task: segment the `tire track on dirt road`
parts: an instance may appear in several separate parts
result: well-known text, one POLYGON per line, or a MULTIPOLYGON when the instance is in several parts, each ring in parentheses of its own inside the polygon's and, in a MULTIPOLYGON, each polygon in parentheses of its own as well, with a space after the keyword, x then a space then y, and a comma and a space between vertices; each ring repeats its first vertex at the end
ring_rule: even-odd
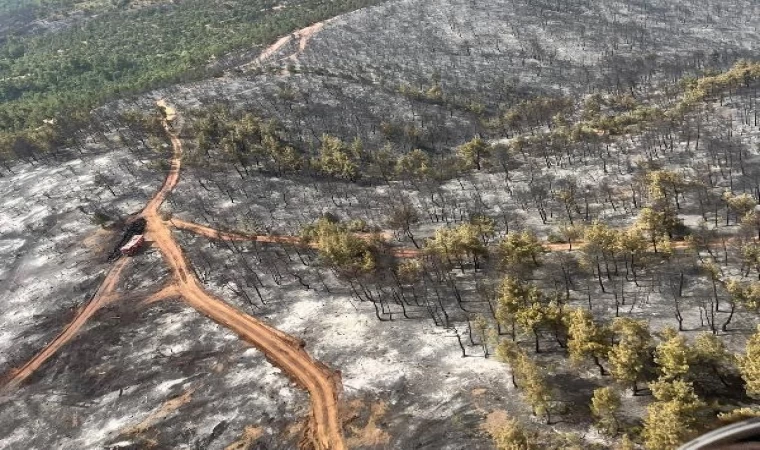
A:
POLYGON ((302 342, 246 314, 206 292, 190 267, 179 245, 173 237, 170 229, 160 216, 159 210, 162 203, 178 182, 181 165, 182 143, 168 124, 172 118, 168 113, 164 128, 171 139, 173 150, 170 170, 160 191, 146 206, 142 213, 147 222, 146 233, 164 257, 174 276, 176 290, 185 302, 204 315, 237 334, 244 340, 259 349, 270 361, 310 394, 311 406, 310 422, 305 437, 315 449, 345 450, 345 446, 339 414, 338 403, 339 392, 341 388, 339 375, 313 359, 304 351, 302 342))

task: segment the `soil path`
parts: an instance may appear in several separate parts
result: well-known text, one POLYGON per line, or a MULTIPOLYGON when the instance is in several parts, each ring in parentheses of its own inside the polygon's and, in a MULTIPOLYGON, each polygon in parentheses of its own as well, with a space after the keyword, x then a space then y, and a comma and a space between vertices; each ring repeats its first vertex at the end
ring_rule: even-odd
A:
MULTIPOLYGON (((338 407, 338 398, 341 388, 340 375, 310 357, 304 350, 303 342, 256 319, 206 292, 187 261, 180 247, 172 235, 171 226, 215 239, 304 245, 298 236, 256 235, 223 231, 178 219, 164 221, 160 215, 160 207, 178 183, 181 167, 182 143, 170 125, 177 113, 162 100, 157 103, 164 108, 166 114, 165 129, 171 139, 173 152, 169 171, 160 190, 149 200, 141 214, 147 221, 146 234, 160 251, 173 274, 173 282, 144 301, 149 303, 178 295, 193 308, 235 333, 258 349, 296 383, 309 392, 311 401, 311 415, 305 438, 314 449, 344 450, 346 446, 344 441, 338 407)), ((73 338, 86 322, 103 306, 120 298, 115 292, 121 273, 131 259, 123 258, 115 263, 91 300, 79 310, 74 318, 53 341, 19 369, 12 371, 0 388, 6 389, 18 386, 64 345, 73 338)), ((421 256, 422 250, 409 248, 393 248, 389 251, 396 257, 411 258, 421 256)), ((544 243, 546 251, 567 251, 569 245, 544 243)), ((287 42, 282 40, 266 51, 275 52, 287 42)), ((320 23, 304 34, 304 39, 320 29, 320 23)), ((686 248, 686 243, 674 243, 673 248, 686 248)), ((363 238, 371 238, 371 234, 359 234, 363 238)))
POLYGON ((230 232, 218 230, 210 227, 174 218, 169 221, 168 225, 183 230, 188 231, 212 239, 232 241, 254 241, 268 243, 280 243, 297 245, 301 244, 301 240, 298 236, 276 235, 255 235, 238 232, 230 232))
POLYGON ((298 50, 286 58, 291 60, 296 61, 300 55, 304 52, 307 46, 310 39, 323 28, 326 22, 318 22, 318 23, 302 29, 297 32, 296 36, 299 40, 298 46, 298 50))
MULTIPOLYGON (((175 218, 173 218, 165 224, 175 228, 191 232, 211 239, 226 240, 226 241, 274 243, 287 244, 313 248, 318 248, 317 243, 305 243, 299 236, 285 235, 257 235, 231 231, 225 231, 175 218)), ((390 254, 396 257, 403 258, 412 258, 422 255, 422 250, 410 248, 397 248, 389 249, 390 254)), ((378 234, 368 233, 355 233, 355 236, 368 241, 379 236, 386 241, 392 237, 391 233, 383 232, 378 234)))
POLYGON ((93 297, 88 303, 79 309, 72 321, 68 323, 58 336, 49 343, 29 361, 21 367, 12 371, 3 385, 3 390, 9 390, 17 387, 32 374, 64 345, 74 337, 82 327, 97 311, 117 297, 114 293, 122 271, 131 259, 123 258, 116 262, 109 271, 93 297))
MULTIPOLYGON (((258 349, 297 384, 309 392, 311 401, 311 415, 303 443, 310 448, 322 450, 346 450, 339 417, 338 398, 341 388, 340 375, 310 357, 303 349, 304 343, 242 312, 206 292, 186 260, 168 225, 160 218, 160 207, 178 183, 181 165, 182 145, 169 123, 176 118, 176 112, 162 100, 157 103, 165 110, 165 128, 172 141, 173 153, 169 171, 160 190, 149 201, 140 215, 146 219, 146 234, 160 251, 173 274, 173 282, 143 301, 149 303, 178 295, 193 308, 235 333, 258 349)), ((123 258, 115 263, 93 297, 55 339, 34 357, 21 367, 8 375, 4 388, 16 387, 68 342, 97 311, 107 303, 124 297, 114 294, 122 271, 132 258, 123 258)), ((273 238, 271 242, 294 242, 298 238, 291 237, 283 241, 273 238)), ((208 231, 197 225, 196 230, 208 231)))
MULTIPOLYGON (((224 231, 173 217, 167 224, 181 230, 188 231, 212 239, 232 241, 252 241, 268 243, 276 243, 296 245, 317 248, 315 243, 304 243, 298 236, 282 235, 257 235, 231 231, 224 231)), ((422 249, 407 247, 390 247, 389 254, 398 258, 416 258, 425 254, 422 249)), ((566 243, 555 243, 543 242, 542 246, 546 252, 572 251, 570 245, 566 243)), ((689 247, 689 243, 685 241, 671 241, 671 249, 685 249, 689 247)), ((572 249, 581 251, 584 241, 574 241, 572 249)), ((377 235, 366 233, 358 233, 357 236, 363 239, 369 239, 377 235)), ((380 237, 388 241, 393 235, 388 231, 380 233, 380 237)))
POLYGON ((267 358, 295 382, 309 392, 311 401, 311 420, 305 437, 311 441, 311 446, 318 449, 345 450, 338 408, 338 394, 340 390, 340 376, 312 358, 304 351, 302 342, 244 313, 206 292, 192 270, 166 222, 161 219, 159 210, 162 203, 178 182, 181 163, 182 145, 177 135, 167 124, 165 128, 171 139, 174 152, 169 172, 161 189, 146 206, 142 213, 147 222, 146 234, 162 254, 172 270, 176 289, 185 302, 203 314, 232 331, 264 353, 267 358))
POLYGON ((295 61, 303 52, 306 48, 310 39, 323 28, 325 24, 329 22, 327 19, 326 21, 318 22, 307 27, 300 29, 280 38, 270 46, 266 48, 252 61, 241 66, 243 68, 249 68, 263 63, 282 49, 294 39, 298 39, 298 48, 294 53, 284 58, 295 61))

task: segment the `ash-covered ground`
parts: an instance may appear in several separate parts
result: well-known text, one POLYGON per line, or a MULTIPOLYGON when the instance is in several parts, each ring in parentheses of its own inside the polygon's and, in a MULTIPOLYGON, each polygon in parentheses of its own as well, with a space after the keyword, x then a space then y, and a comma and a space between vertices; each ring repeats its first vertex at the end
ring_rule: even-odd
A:
POLYGON ((71 449, 94 448, 226 448, 230 445, 246 448, 255 442, 264 448, 293 449, 300 438, 301 425, 308 403, 305 394, 293 386, 256 351, 241 343, 238 338, 181 303, 169 301, 152 305, 117 303, 99 312, 84 330, 10 398, 6 398, 0 416, 4 436, 1 442, 3 448, 52 448, 71 449))
MULTIPOLYGON (((447 151, 480 133, 489 134, 481 123, 482 111, 494 115, 536 94, 580 96, 596 89, 623 89, 647 79, 654 85, 709 67, 724 68, 756 53, 758 5, 754 2, 580 1, 576 2, 403 0, 332 19, 305 42, 295 39, 261 64, 245 65, 209 81, 172 87, 104 112, 104 116, 140 105, 148 112, 163 95, 182 113, 221 102, 282 122, 292 143, 313 151, 323 132, 349 139, 360 136, 369 150, 390 143, 403 151, 419 147, 432 153, 447 151), (442 95, 426 95, 437 84, 442 95)), ((0 399, 0 447, 13 449, 82 448, 297 448, 309 399, 258 353, 228 332, 175 300, 145 305, 137 299, 108 305, 67 345, 18 390, 0 399)), ((469 336, 468 317, 489 311, 487 303, 477 300, 477 279, 457 276, 470 312, 461 311, 450 290, 443 290, 452 320, 447 328, 435 323, 424 308, 377 313, 377 305, 360 302, 328 270, 304 265, 293 248, 248 244, 234 247, 175 232, 203 284, 222 299, 304 341, 309 354, 342 374, 345 435, 350 448, 449 449, 493 448, 482 424, 502 411, 529 421, 530 413, 510 384, 508 367, 485 356, 479 338, 469 336)), ((161 182, 160 152, 137 158, 113 138, 110 153, 96 148, 62 162, 16 167, 0 179, 0 370, 19 366, 54 337, 83 302, 90 298, 108 267, 105 257, 121 231, 118 225, 104 230, 95 224, 97 217, 119 220, 139 211, 161 182)), ((551 203, 549 221, 540 221, 524 183, 535 178, 560 182, 575 178, 580 186, 611 186, 618 193, 631 182, 641 140, 610 144, 605 163, 541 168, 541 155, 530 155, 506 183, 500 174, 479 174, 433 186, 373 186, 257 175, 244 179, 231 171, 208 174, 201 168, 184 168, 177 190, 163 208, 180 218, 225 229, 292 235, 325 212, 383 227, 392 202, 404 196, 424 215, 414 232, 421 240, 443 224, 462 222, 468 207, 478 203, 516 229, 534 229, 543 239, 564 219, 562 204, 551 203), (448 220, 432 219, 447 210, 448 220)), ((544 341, 547 376, 569 406, 557 430, 581 432, 590 441, 606 442, 591 431, 586 404, 599 379, 584 370, 561 366, 564 351, 544 341)), ((673 324, 670 292, 652 273, 678 270, 665 265, 655 267, 639 281, 612 286, 628 296, 624 314, 649 320, 655 330, 673 324)), ((169 274, 150 246, 130 263, 119 293, 150 292, 163 286, 169 274)), ((716 104, 722 118, 713 141, 725 138, 747 151, 747 168, 757 163, 758 129, 741 123, 737 111, 745 105, 716 104)), ((683 303, 688 336, 705 330, 701 311, 712 287, 693 270, 683 303)), ((611 318, 618 294, 580 285, 572 300, 577 305, 594 296, 594 313, 611 318)), ((591 195, 591 209, 614 225, 630 225, 634 211, 610 208, 602 193, 591 195)), ((738 350, 757 318, 739 310, 725 339, 738 350)), ((705 154, 687 156, 681 139, 662 162, 667 168, 708 159, 705 154)), ((624 397, 624 414, 639 417, 647 398, 624 397)), ((550 257, 538 276, 555 283, 560 264, 550 257)), ((699 215, 696 202, 683 204, 687 225, 696 225, 699 215)))
POLYGON ((104 151, 94 146, 85 156, 58 163, 34 166, 22 165, 15 168, 15 173, 0 178, 0 189, 4 194, 0 204, 0 305, 0 366, 5 368, 23 361, 32 355, 54 336, 72 315, 74 310, 93 295, 107 267, 107 257, 121 231, 116 225, 107 230, 95 224, 99 215, 106 221, 117 221, 137 212, 160 185, 161 175, 125 150, 104 151))
POLYGON ((539 2, 524 0, 497 0, 478 2, 463 0, 402 0, 367 8, 330 20, 307 39, 294 39, 261 62, 244 64, 213 80, 172 87, 165 92, 179 107, 190 108, 224 102, 282 122, 293 142, 304 147, 317 144, 323 132, 349 139, 360 137, 367 146, 381 147, 388 141, 403 149, 420 148, 439 151, 459 145, 477 133, 489 134, 480 121, 482 114, 493 115, 535 96, 581 95, 599 91, 645 91, 663 81, 668 82, 707 68, 720 70, 743 58, 752 58, 756 54, 758 5, 751 1, 615 1, 539 2), (440 95, 429 92, 437 85, 440 95))

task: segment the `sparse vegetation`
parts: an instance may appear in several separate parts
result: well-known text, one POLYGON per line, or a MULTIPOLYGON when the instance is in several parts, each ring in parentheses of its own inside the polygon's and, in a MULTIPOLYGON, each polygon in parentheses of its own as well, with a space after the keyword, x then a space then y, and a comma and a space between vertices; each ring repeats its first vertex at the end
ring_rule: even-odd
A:
MULTIPOLYGON (((276 327, 283 325, 344 376, 346 401, 388 399, 367 417, 354 404, 345 431, 367 445, 406 448, 451 438, 451 446, 476 447, 489 438, 498 449, 577 448, 639 448, 669 450, 717 424, 754 416, 760 391, 760 330, 755 331, 760 303, 760 122, 758 118, 759 64, 744 46, 682 30, 721 28, 721 35, 752 39, 750 2, 681 2, 677 7, 652 0, 630 3, 516 1, 509 5, 459 0, 390 3, 287 37, 293 30, 339 13, 384 1, 201 3, 193 1, 174 3, 44 1, 25 9, 5 1, 0 7, 20 20, 0 43, 0 185, 27 185, 25 174, 55 165, 87 187, 68 196, 94 225, 125 219, 138 205, 130 196, 147 172, 158 179, 174 169, 167 156, 172 144, 164 128, 167 110, 153 106, 157 94, 175 102, 181 117, 172 124, 184 144, 181 182, 166 201, 163 222, 185 222, 178 241, 203 287, 276 327), (241 51, 285 38, 262 65, 246 65, 254 56, 241 51), (23 16, 63 20, 62 29, 27 30, 23 16), (489 412, 505 409, 508 417, 478 434, 472 430, 489 412), (431 423, 431 413, 457 395, 449 420, 431 423), (106 166, 112 147, 125 151, 129 160, 106 166), (98 159, 91 174, 71 161, 98 159), (90 11, 66 19, 66 8, 90 11), (206 227, 202 238, 190 237, 194 227, 206 227), (93 115, 91 107, 120 98, 93 115), (727 20, 743 10, 744 23, 727 20), (155 88, 167 88, 145 97, 138 93, 155 88)), ((9 223, 21 218, 7 242, 26 232, 63 253, 48 230, 58 213, 32 191, 36 205, 4 204, 9 223)), ((2 277, 0 286, 15 286, 22 277, 2 277)), ((12 268, 19 248, 6 251, 12 268)), ((207 371, 224 374, 227 361, 207 371)))

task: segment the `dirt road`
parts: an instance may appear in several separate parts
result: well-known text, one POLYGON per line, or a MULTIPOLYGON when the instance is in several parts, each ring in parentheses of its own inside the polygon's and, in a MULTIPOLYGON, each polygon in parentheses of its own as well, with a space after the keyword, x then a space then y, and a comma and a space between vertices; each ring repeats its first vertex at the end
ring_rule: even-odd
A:
MULTIPOLYGON (((219 230, 206 226, 190 222, 175 218, 173 218, 165 224, 178 229, 188 231, 212 239, 242 242, 246 241, 251 242, 274 243, 307 246, 311 248, 317 248, 317 243, 304 243, 300 237, 289 235, 255 235, 238 232, 224 231, 219 230)), ((390 254, 399 258, 412 258, 420 256, 423 250, 411 248, 390 248, 390 254)), ((376 238, 378 234, 368 233, 356 233, 355 235, 361 239, 370 240, 376 238)), ((387 240, 392 236, 389 232, 379 233, 380 238, 387 240)))
MULTIPOLYGON (((198 235, 213 239, 241 242, 250 241, 269 243, 276 243, 296 245, 307 245, 312 248, 316 248, 316 244, 304 244, 302 240, 296 236, 282 235, 256 235, 230 231, 223 231, 206 226, 186 221, 177 218, 173 218, 165 224, 181 230, 189 231, 198 235)), ((406 247, 393 247, 389 250, 391 255, 400 258, 415 258, 423 255, 423 250, 421 249, 406 247)), ((569 249, 568 244, 558 244, 544 243, 543 245, 546 251, 565 251, 569 249)), ((380 235, 387 240, 392 234, 385 232, 380 235)), ((369 239, 371 235, 367 234, 358 234, 359 237, 369 239)), ((577 248, 581 248, 583 243, 573 243, 577 248)))
POLYGON ((161 252, 173 273, 177 291, 185 302, 203 314, 232 331, 264 353, 269 360, 309 393, 311 402, 311 414, 307 437, 315 449, 345 450, 338 408, 338 397, 340 389, 340 376, 313 359, 304 351, 302 342, 244 313, 206 292, 188 264, 180 247, 173 237, 169 226, 161 219, 159 210, 162 203, 178 182, 181 164, 182 144, 167 124, 166 129, 171 138, 174 153, 171 162, 171 168, 161 189, 146 206, 142 213, 147 222, 146 235, 161 252))
POLYGON ((183 230, 192 232, 199 235, 212 239, 226 240, 231 241, 254 241, 268 243, 280 243, 296 245, 301 244, 301 240, 298 236, 276 235, 254 235, 237 232, 230 232, 222 231, 209 227, 175 218, 172 218, 167 225, 183 230))
MULTIPOLYGON (((303 349, 304 343, 240 311, 206 292, 186 260, 168 225, 160 218, 160 207, 178 183, 181 165, 182 144, 168 123, 176 118, 176 112, 161 100, 158 105, 164 107, 166 113, 165 130, 171 138, 173 153, 169 171, 160 190, 149 201, 140 215, 146 219, 146 235, 160 251, 173 274, 173 283, 145 299, 144 303, 150 303, 178 295, 188 304, 206 316, 232 331, 264 353, 266 357, 301 387, 309 391, 311 403, 311 416, 304 439, 311 448, 322 450, 345 450, 345 446, 338 408, 338 398, 341 388, 340 375, 311 358, 303 349)), ((20 368, 11 372, 3 386, 7 388, 16 387, 68 342, 95 313, 108 302, 131 297, 115 295, 115 290, 122 271, 131 259, 124 258, 114 264, 90 302, 82 308, 58 336, 34 357, 20 368)), ((182 222, 186 227, 215 238, 220 233, 210 229, 182 222)), ((299 239, 294 237, 272 237, 270 242, 292 243, 299 239)), ((221 233, 224 238, 233 239, 236 234, 221 233)))
MULTIPOLYGON (((211 295, 206 291, 187 262, 182 250, 172 235, 171 226, 215 239, 291 244, 299 245, 303 242, 296 236, 254 235, 222 231, 177 219, 165 222, 160 216, 160 208, 179 181, 181 165, 182 143, 168 124, 177 114, 164 103, 159 103, 167 110, 165 128, 171 139, 173 150, 169 171, 160 190, 149 200, 141 214, 147 220, 146 234, 163 256, 173 275, 172 283, 147 299, 151 302, 179 295, 191 307, 235 333, 258 349, 297 384, 309 392, 311 403, 311 416, 305 437, 315 449, 342 450, 346 448, 338 408, 338 399, 341 388, 339 375, 309 356, 303 349, 304 343, 266 324, 211 295)), ((98 310, 109 302, 123 297, 114 293, 122 271, 131 259, 124 258, 114 264, 91 301, 79 310, 74 318, 53 341, 24 365, 10 374, 2 387, 7 388, 17 386, 67 343, 98 310)), ((421 256, 421 250, 408 248, 394 248, 390 250, 394 256, 408 258, 421 256)), ((548 244, 544 245, 547 251, 567 250, 567 244, 548 244)), ((371 235, 361 233, 360 237, 369 239, 371 235)), ((679 248, 686 246, 680 243, 673 246, 679 248)))
MULTIPOLYGON (((222 231, 206 226, 173 218, 166 224, 176 228, 187 231, 212 239, 235 241, 252 241, 268 243, 275 243, 297 245, 307 245, 312 248, 316 248, 316 244, 305 244, 298 236, 278 235, 254 235, 231 231, 222 231)), ((389 254, 398 258, 417 258, 424 254, 422 249, 406 247, 390 247, 389 254)), ((542 246, 546 252, 570 251, 570 245, 565 243, 555 243, 543 242, 542 246)), ((670 247, 674 249, 685 249, 689 247, 689 243, 685 241, 672 241, 670 247)), ((578 250, 583 249, 584 242, 576 240, 573 244, 573 249, 578 250)), ((356 236, 369 240, 374 235, 360 233, 356 236)), ((383 239, 388 240, 392 235, 387 231, 380 234, 383 239)))
POLYGON ((78 310, 73 320, 67 324, 58 336, 49 343, 29 361, 21 367, 11 372, 3 384, 2 389, 7 390, 16 388, 27 378, 31 375, 63 346, 73 338, 87 321, 101 308, 116 298, 114 292, 122 271, 131 259, 124 258, 116 262, 109 271, 93 297, 89 302, 78 310))
POLYGON ((254 60, 240 67, 243 69, 248 69, 254 66, 262 64, 278 52, 295 39, 298 39, 298 47, 295 53, 283 58, 296 61, 306 48, 310 39, 323 28, 325 24, 329 22, 329 20, 321 22, 318 22, 307 27, 300 29, 282 37, 262 51, 254 60))
MULTIPOLYGON (((316 244, 305 244, 298 236, 282 235, 255 235, 232 231, 222 231, 206 226, 186 221, 176 218, 172 218, 167 225, 212 239, 235 241, 250 241, 308 246, 316 249, 316 244)), ((545 242, 541 244, 545 252, 563 252, 583 249, 584 241, 574 241, 572 245, 565 243, 555 243, 545 242)), ((424 255, 423 249, 407 247, 389 247, 389 254, 398 258, 416 258, 424 255)), ((392 233, 386 230, 378 234, 366 233, 357 233, 356 236, 368 240, 373 239, 377 236, 386 241, 392 239, 392 233)), ((682 250, 690 248, 690 242, 683 240, 669 242, 672 250, 682 250)), ((709 245, 718 245, 721 240, 717 240, 709 245)), ((654 247, 650 246, 648 250, 652 251, 654 247)))

